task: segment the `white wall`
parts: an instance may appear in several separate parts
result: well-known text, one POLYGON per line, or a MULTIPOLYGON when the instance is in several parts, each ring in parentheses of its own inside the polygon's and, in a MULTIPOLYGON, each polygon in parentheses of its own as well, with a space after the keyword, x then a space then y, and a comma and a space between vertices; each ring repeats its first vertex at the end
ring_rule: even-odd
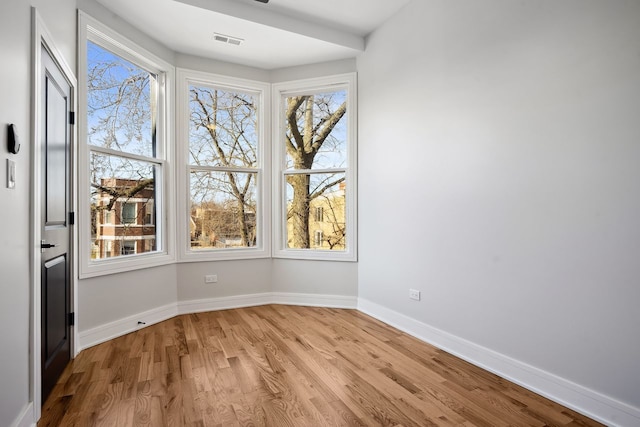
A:
POLYGON ((271 259, 257 259, 250 260, 185 263, 178 265, 178 302, 243 295, 259 294, 271 291, 271 259), (204 283, 204 275, 218 275, 218 282, 213 284, 204 283))
POLYGON ((359 297, 540 369, 640 409, 640 309, 640 119, 640 1, 565 0, 557 2, 489 0, 463 2, 415 0, 368 39, 366 52, 359 57, 359 194, 360 230, 359 297), (421 302, 408 300, 408 288, 422 290, 421 302))
POLYGON ((94 0, 77 0, 77 8, 109 27, 123 36, 164 60, 170 63, 175 63, 175 52, 142 31, 144 29, 138 29, 94 0))
POLYGON ((357 264, 348 262, 334 262, 272 259, 268 259, 182 263, 177 265, 177 302, 274 292, 285 293, 298 293, 357 297, 357 264), (204 282, 205 275, 218 275, 218 283, 208 284, 204 282))
POLYGON ((268 71, 252 67, 206 58, 198 57, 180 53, 176 53, 176 57, 175 66, 181 68, 235 77, 244 79, 260 81, 264 82, 268 80, 269 75, 268 71))
POLYGON ((314 78, 356 72, 356 60, 352 58, 321 63, 317 63, 271 70, 269 74, 271 83, 276 83, 302 79, 314 78))
POLYGON ((81 333, 90 329, 133 315, 175 303, 177 298, 176 283, 177 279, 176 264, 171 265, 91 278, 79 281, 78 288, 79 301, 78 308, 78 325, 81 333))
POLYGON ((317 294, 353 297, 357 296, 357 263, 347 262, 309 261, 301 260, 273 259, 272 292, 317 294))
POLYGON ((0 3, 0 108, 0 340, 0 383, 0 425, 10 425, 20 419, 30 400, 29 393, 30 263, 30 233, 29 229, 31 130, 30 118, 31 70, 31 5, 36 6, 66 61, 71 67, 75 69, 75 0, 57 0, 54 4, 46 0, 5 0, 0 3), (17 127, 22 146, 18 155, 9 154, 7 150, 7 134, 6 125, 13 122, 17 127), (16 187, 13 191, 6 188, 6 158, 15 160, 17 174, 16 187))
POLYGON ((0 260, 2 267, 0 291, 0 338, 3 343, 0 347, 0 376, 3 384, 0 388, 0 424, 8 425, 15 420, 29 401, 29 290, 30 286, 29 261, 29 158, 30 116, 29 104, 30 82, 30 40, 29 36, 30 22, 30 6, 22 1, 2 2, 0 17, 0 56, 2 63, 11 63, 12 67, 0 66, 0 154, 0 228, 0 260), (23 147, 18 155, 8 154, 6 147, 7 138, 6 127, 8 123, 15 123, 22 139, 23 147), (6 189, 6 157, 16 161, 16 190, 6 189))

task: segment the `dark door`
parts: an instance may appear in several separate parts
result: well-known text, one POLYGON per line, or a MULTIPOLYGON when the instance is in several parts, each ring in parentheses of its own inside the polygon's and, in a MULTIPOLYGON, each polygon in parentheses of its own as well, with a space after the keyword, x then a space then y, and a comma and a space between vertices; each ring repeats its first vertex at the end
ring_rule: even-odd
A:
POLYGON ((42 180, 42 196, 41 293, 41 319, 42 405, 50 393, 71 358, 71 347, 70 242, 69 208, 70 204, 70 129, 71 87, 47 50, 43 46, 42 51, 41 87, 42 107, 41 116, 42 180))

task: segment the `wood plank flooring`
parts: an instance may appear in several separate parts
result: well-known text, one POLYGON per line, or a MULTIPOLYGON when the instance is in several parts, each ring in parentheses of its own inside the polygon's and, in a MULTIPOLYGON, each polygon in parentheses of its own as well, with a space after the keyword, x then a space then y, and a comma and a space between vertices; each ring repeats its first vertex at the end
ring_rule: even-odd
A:
POLYGON ((409 336, 355 310, 269 305, 265 306, 179 316, 85 350, 69 365, 44 406, 38 427, 51 426, 199 426, 508 426, 600 426, 596 422, 409 336))

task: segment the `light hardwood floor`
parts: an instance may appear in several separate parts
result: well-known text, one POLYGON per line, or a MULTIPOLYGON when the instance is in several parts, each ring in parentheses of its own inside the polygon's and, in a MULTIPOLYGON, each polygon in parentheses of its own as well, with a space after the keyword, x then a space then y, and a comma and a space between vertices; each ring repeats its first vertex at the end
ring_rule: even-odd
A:
POLYGON ((338 426, 596 426, 600 424, 407 335, 355 310, 270 305, 180 316, 85 350, 69 365, 44 406, 39 426, 58 426, 338 426))

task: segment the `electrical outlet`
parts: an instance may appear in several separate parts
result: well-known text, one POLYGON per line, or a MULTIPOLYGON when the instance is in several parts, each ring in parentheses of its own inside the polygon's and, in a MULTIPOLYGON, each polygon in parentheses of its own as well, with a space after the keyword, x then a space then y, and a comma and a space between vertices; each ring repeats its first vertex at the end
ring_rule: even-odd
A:
POLYGON ((419 301, 421 299, 420 292, 419 290, 410 289, 409 292, 409 298, 414 300, 418 300, 419 301))
POLYGON ((217 283, 218 279, 217 275, 206 275, 205 278, 205 283, 217 283))

